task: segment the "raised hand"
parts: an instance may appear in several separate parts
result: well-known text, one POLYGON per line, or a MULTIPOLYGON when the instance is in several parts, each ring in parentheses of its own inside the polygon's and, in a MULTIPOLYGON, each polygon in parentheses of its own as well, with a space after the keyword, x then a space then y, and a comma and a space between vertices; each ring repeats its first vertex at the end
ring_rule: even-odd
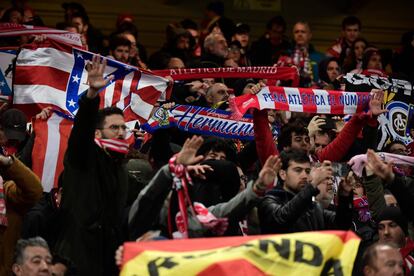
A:
POLYGON ((272 188, 275 180, 280 169, 282 164, 280 159, 278 156, 272 155, 274 156, 269 156, 261 170, 259 174, 259 176, 254 185, 254 189, 256 193, 263 193, 267 190, 272 188))
POLYGON ((89 88, 87 93, 87 97, 92 99, 96 97, 98 93, 99 90, 104 87, 112 80, 114 76, 112 75, 105 79, 103 75, 106 67, 106 59, 99 57, 101 56, 94 55, 92 59, 92 62, 87 65, 86 68, 88 72, 88 80, 89 88))
POLYGON ((186 140, 180 152, 178 153, 176 161, 177 164, 188 165, 192 165, 197 163, 203 160, 204 156, 200 155, 196 157, 196 154, 198 150, 203 143, 203 138, 199 136, 193 136, 191 139, 189 138, 186 140))
POLYGON ((354 174, 351 170, 346 177, 339 183, 338 193, 342 196, 349 196, 353 191, 353 187, 354 187, 356 180, 355 182, 354 174))
POLYGON ((190 174, 201 179, 206 179, 205 175, 206 171, 213 171, 213 169, 211 166, 207 165, 191 165, 187 166, 187 169, 190 174))
POLYGON ((376 175, 385 181, 390 182, 394 179, 395 176, 392 168, 393 164, 391 163, 386 164, 386 163, 382 161, 378 155, 372 150, 368 148, 367 155, 367 162, 365 165, 366 171, 372 174, 372 173, 376 175))
POLYGON ((52 108, 51 106, 49 107, 43 108, 42 111, 35 116, 35 119, 46 120, 52 115, 52 108))
POLYGON ((371 92, 371 99, 369 103, 369 107, 372 114, 372 115, 377 116, 381 114, 386 113, 388 110, 382 108, 383 101, 384 95, 384 91, 376 89, 373 89, 371 92))
POLYGON ((330 161, 325 160, 320 167, 314 168, 312 170, 310 175, 311 179, 311 183, 315 188, 324 181, 328 179, 331 179, 333 175, 333 170, 332 165, 330 161))
POLYGON ((317 116, 314 116, 309 123, 307 128, 308 128, 310 138, 316 134, 316 132, 321 130, 320 127, 326 123, 325 119, 321 117, 317 116))

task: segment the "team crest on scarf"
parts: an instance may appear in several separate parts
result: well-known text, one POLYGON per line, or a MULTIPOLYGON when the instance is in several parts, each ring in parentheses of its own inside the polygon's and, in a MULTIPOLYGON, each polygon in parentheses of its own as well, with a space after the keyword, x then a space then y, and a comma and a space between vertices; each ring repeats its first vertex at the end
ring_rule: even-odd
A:
POLYGON ((170 125, 169 117, 170 119, 170 112, 166 109, 162 108, 158 108, 155 112, 152 117, 152 119, 158 123, 160 127, 170 126, 168 125, 170 125))

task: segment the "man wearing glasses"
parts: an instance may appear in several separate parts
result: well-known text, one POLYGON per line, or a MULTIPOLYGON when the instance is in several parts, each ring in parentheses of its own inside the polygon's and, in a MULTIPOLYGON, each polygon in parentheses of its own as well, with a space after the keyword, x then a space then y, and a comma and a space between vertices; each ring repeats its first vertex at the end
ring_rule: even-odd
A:
POLYGON ((126 205, 128 180, 123 160, 128 151, 128 144, 125 139, 127 129, 122 111, 115 107, 99 110, 99 90, 109 82, 111 78, 103 79, 106 61, 94 55, 91 63, 87 65, 89 89, 79 100, 79 108, 69 140, 64 162, 64 170, 61 177, 63 186, 63 192, 61 204, 62 217, 61 231, 58 236, 55 250, 59 255, 64 256, 72 261, 78 269, 79 275, 116 275, 116 269, 113 258, 116 249, 122 242, 121 227, 122 213, 126 205))

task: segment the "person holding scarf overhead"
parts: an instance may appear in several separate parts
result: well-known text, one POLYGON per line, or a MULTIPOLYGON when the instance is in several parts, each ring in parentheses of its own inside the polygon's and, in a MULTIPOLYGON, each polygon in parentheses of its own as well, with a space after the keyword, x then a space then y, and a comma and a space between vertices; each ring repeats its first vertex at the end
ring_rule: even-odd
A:
POLYGON ((89 90, 79 99, 79 109, 76 115, 73 128, 69 140, 64 162, 64 170, 62 174, 63 193, 61 202, 62 222, 61 232, 58 236, 55 248, 57 253, 70 259, 76 266, 80 275, 115 275, 117 269, 113 262, 113 256, 117 247, 123 242, 121 232, 122 214, 127 201, 128 179, 124 158, 128 152, 129 145, 125 139, 127 129, 122 111, 116 107, 112 107, 99 110, 99 90, 104 87, 111 81, 112 77, 102 78, 106 65, 106 61, 97 56, 93 56, 92 63, 87 64, 89 90))

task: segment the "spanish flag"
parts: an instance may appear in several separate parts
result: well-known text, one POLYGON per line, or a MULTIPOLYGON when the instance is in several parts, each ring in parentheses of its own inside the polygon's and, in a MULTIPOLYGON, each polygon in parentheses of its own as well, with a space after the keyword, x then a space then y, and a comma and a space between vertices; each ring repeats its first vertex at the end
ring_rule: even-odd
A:
POLYGON ((217 276, 226 275, 298 275, 302 276, 315 275, 351 275, 354 261, 357 253, 360 240, 352 231, 322 231, 318 232, 306 232, 278 235, 194 239, 142 242, 131 242, 124 245, 123 265, 120 276, 155 275, 175 275, 179 276, 196 275, 204 276, 211 275, 217 276))

